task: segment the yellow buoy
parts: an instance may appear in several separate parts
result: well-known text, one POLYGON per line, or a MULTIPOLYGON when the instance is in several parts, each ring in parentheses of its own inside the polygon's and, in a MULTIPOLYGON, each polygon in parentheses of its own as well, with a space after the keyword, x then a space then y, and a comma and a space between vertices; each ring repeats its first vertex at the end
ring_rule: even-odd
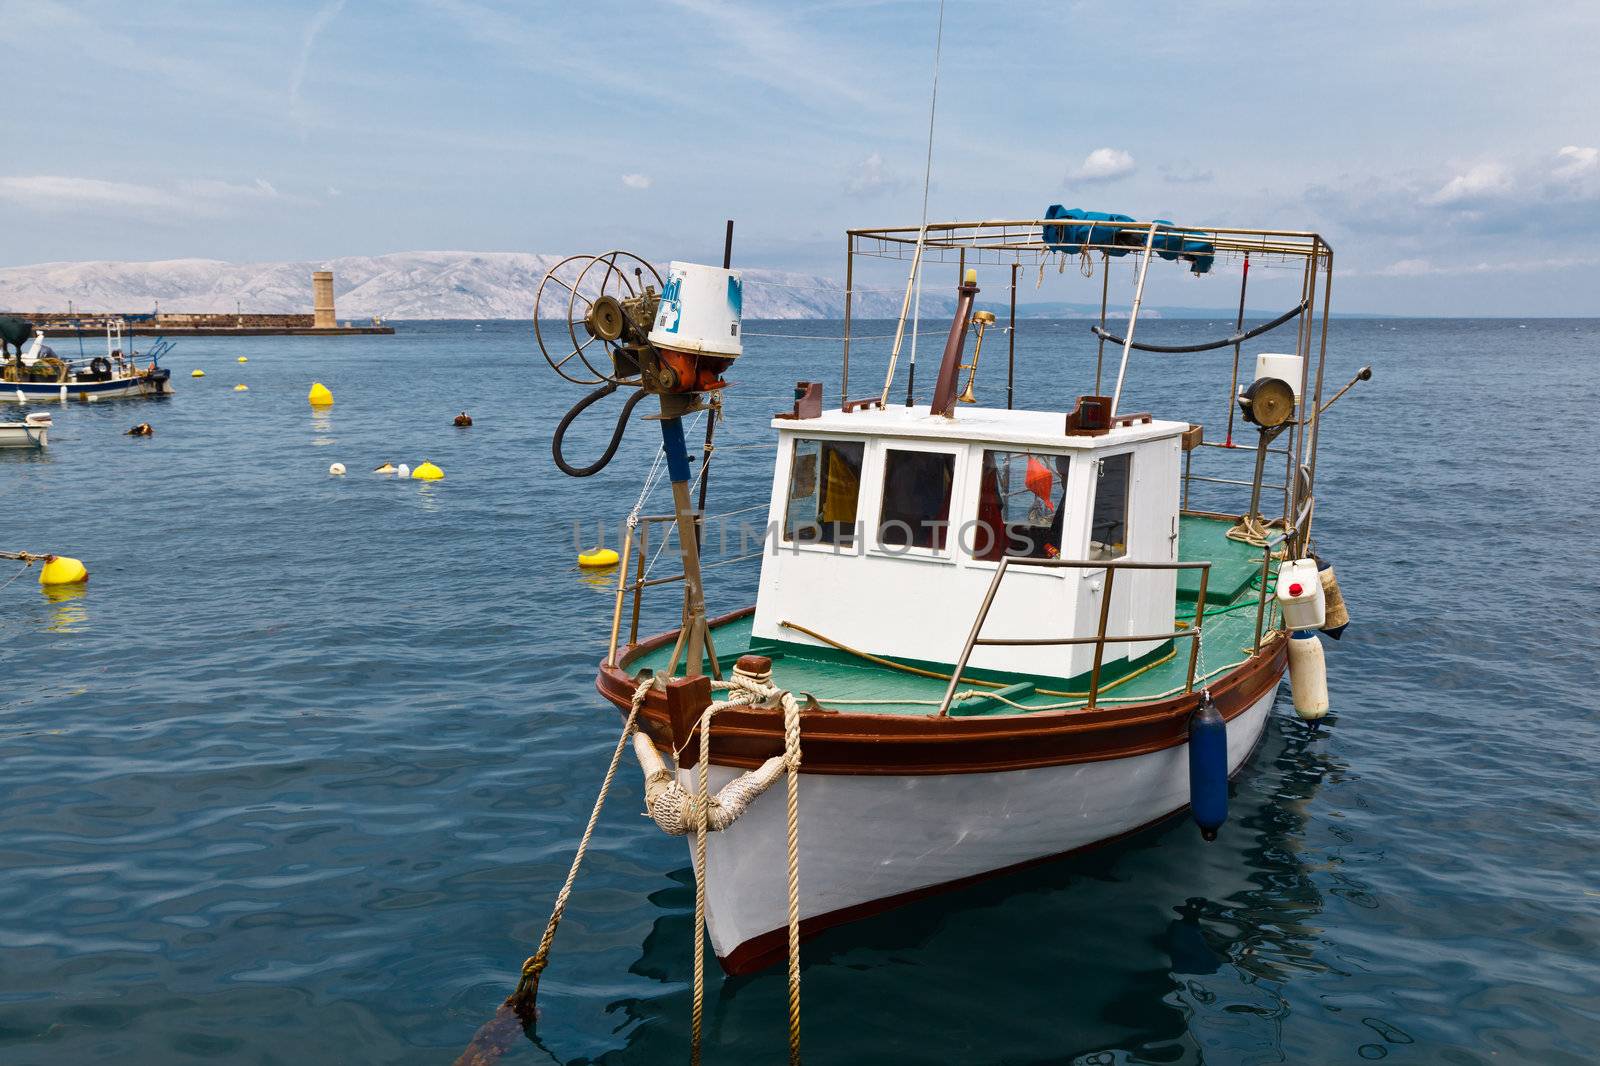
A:
POLYGON ((386 462, 372 472, 376 474, 386 475, 396 473, 396 465, 386 462))
POLYGON ((233 391, 237 392, 248 391, 248 386, 242 383, 236 385, 233 391))
POLYGON ((578 562, 581 567, 604 567, 614 565, 619 561, 619 554, 613 549, 601 547, 582 553, 578 557, 578 562))
POLYGON ((67 585, 85 582, 88 578, 86 567, 81 561, 75 558, 60 556, 47 556, 39 577, 39 583, 43 586, 67 585))
POLYGON ((308 402, 314 406, 324 406, 333 404, 334 400, 331 391, 320 382, 315 382, 311 385, 308 395, 308 402))
POLYGON ((410 475, 412 479, 433 481, 443 479, 445 475, 442 470, 430 461, 425 461, 412 470, 410 475))
POLYGON ((247 363, 248 361, 247 357, 239 356, 236 361, 241 364, 247 363))
POLYGON ((196 368, 191 373, 191 377, 196 378, 200 378, 205 376, 205 372, 201 369, 196 368))

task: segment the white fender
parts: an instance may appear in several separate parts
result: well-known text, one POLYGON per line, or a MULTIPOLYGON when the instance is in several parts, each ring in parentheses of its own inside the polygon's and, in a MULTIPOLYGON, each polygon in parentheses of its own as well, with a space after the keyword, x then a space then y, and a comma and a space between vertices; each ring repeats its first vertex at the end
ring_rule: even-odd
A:
POLYGON ((1288 662, 1293 702, 1297 714, 1304 720, 1315 721, 1325 716, 1329 709, 1329 702, 1324 647, 1315 631, 1293 633, 1289 642, 1288 662))

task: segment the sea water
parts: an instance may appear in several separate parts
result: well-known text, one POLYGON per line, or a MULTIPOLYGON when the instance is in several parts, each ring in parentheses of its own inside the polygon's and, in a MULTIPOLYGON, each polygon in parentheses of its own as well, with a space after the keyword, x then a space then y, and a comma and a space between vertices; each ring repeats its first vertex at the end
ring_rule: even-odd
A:
MULTIPOLYGON (((548 455, 555 420, 582 392, 550 374, 519 323, 402 323, 395 337, 190 339, 171 354, 176 397, 60 407, 46 453, 0 453, 0 548, 72 554, 89 564, 87 587, 45 595, 27 572, 0 593, 0 1063, 436 1063, 450 1061, 507 993, 542 928, 615 740, 620 720, 592 689, 610 618, 609 576, 579 573, 574 561, 631 510, 659 441, 655 422, 636 421, 610 469, 582 482, 557 474, 548 455), (442 467, 434 484, 371 475, 382 462, 442 467), (305 399, 319 379, 337 402, 318 412, 305 399), (122 435, 146 420, 153 438, 122 435)), ((1214 845, 1181 819, 1095 852, 926 901, 806 943, 803 1040, 808 1063, 1591 1062, 1600 1043, 1599 667, 1594 420, 1600 377, 1600 325, 1593 321, 1335 320, 1325 395, 1366 363, 1376 371, 1329 414, 1318 471, 1317 548, 1335 563, 1355 622, 1327 654, 1335 714, 1315 730, 1294 718, 1285 689, 1214 845)), ((538 1033, 505 1061, 651 1063, 685 1058, 690 1010, 692 886, 687 849, 642 818, 638 774, 620 774, 542 981, 538 1033)), ((765 508, 772 452, 767 416, 790 405, 795 378, 818 379, 838 399, 838 323, 750 323, 710 481, 711 513, 765 508)), ((706 1012, 708 1062, 774 1063, 783 1057, 786 986, 780 969, 735 981, 711 975, 706 1012)), ((1230 350, 1195 356, 1135 355, 1123 407, 1205 422, 1209 440, 1224 436, 1230 350)), ((1017 376, 1029 406, 1060 409, 1092 385, 1095 346, 1084 321, 1021 323, 1017 376)), ((890 326, 858 322, 851 395, 879 391, 890 326)), ((714 611, 751 602, 756 568, 746 560, 707 573, 714 611)), ((1166 321, 1141 326, 1142 338, 1183 344, 1231 332, 1231 322, 1166 321)), ((570 448, 585 463, 605 444, 616 396, 580 421, 570 448)), ((979 397, 1003 403, 1006 351, 995 335, 984 353, 979 397)), ((1249 453, 1206 453, 1205 473, 1248 478, 1249 453)), ((646 630, 672 619, 671 586, 646 603, 646 630)), ((707 561, 732 561, 750 548, 715 537, 707 561)))

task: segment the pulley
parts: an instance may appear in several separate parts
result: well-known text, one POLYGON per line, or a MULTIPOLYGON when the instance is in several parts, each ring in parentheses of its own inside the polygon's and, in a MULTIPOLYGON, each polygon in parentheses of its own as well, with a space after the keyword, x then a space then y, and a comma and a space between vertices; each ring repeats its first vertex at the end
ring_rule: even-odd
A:
POLYGON ((1264 429, 1270 429, 1282 426, 1293 416, 1295 405, 1294 391, 1289 383, 1278 377, 1263 377, 1255 380, 1239 394, 1238 403, 1246 420, 1264 429))

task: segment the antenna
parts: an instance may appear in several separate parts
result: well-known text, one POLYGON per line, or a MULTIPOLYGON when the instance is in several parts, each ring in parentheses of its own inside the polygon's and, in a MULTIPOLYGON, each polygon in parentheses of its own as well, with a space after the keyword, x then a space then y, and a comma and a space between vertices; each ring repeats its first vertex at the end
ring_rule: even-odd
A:
MULTIPOLYGON (((940 0, 933 80, 930 102, 930 110, 922 206, 921 229, 919 233, 919 248, 926 235, 935 118, 942 43, 942 25, 945 7, 944 0, 940 0)), ((905 406, 913 406, 917 347, 920 321, 921 275, 914 262, 913 273, 915 281, 915 304, 913 308, 913 326, 907 390, 905 406)))

